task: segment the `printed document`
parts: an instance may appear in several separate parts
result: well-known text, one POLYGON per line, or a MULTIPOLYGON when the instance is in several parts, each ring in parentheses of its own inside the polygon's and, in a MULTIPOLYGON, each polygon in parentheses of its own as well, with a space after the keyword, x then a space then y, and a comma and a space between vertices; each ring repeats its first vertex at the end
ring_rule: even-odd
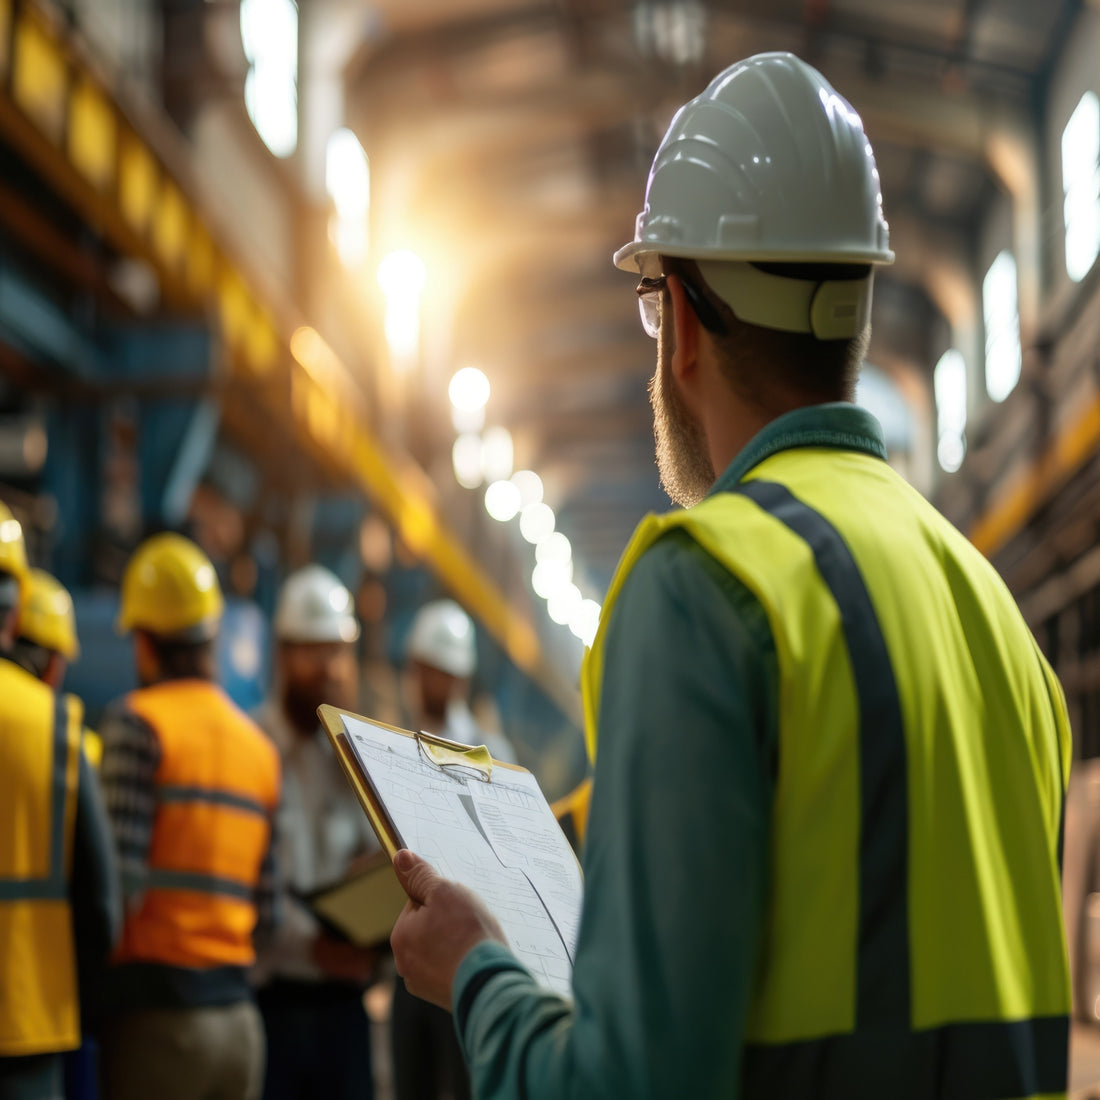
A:
POLYGON ((583 886, 578 863, 533 775, 523 770, 494 767, 490 782, 473 769, 441 767, 427 758, 416 740, 343 713, 342 717, 352 751, 389 815, 403 845, 429 861, 440 874, 475 890, 500 922, 512 950, 542 985, 564 996, 571 996, 571 979, 583 886))

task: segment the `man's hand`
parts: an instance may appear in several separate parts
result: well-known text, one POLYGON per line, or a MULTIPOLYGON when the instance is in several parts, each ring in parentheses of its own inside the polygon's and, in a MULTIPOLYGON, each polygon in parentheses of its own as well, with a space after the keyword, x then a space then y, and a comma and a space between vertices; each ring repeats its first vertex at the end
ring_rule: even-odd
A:
POLYGON ((466 888, 440 877, 428 863, 408 850, 401 850, 395 857, 394 866, 397 876, 409 899, 392 932, 391 943, 398 972, 403 977, 410 992, 447 1010, 451 1010, 451 992, 454 976, 463 958, 476 945, 487 940, 507 942, 500 925, 477 896, 466 888))

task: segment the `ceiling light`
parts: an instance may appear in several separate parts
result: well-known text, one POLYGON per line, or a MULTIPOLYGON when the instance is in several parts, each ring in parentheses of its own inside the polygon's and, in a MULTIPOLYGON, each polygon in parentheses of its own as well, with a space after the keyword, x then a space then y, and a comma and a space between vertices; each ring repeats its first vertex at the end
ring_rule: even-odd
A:
POLYGON ((525 506, 520 513, 520 528, 522 536, 529 542, 536 545, 554 532, 555 517, 552 509, 544 503, 540 502, 525 506))
POLYGON ((506 522, 514 518, 520 509, 520 496, 519 491, 510 481, 502 480, 495 480, 488 487, 485 494, 485 507, 491 517, 501 522, 506 522))
POLYGON ((562 532, 555 531, 537 544, 535 553, 537 562, 557 562, 562 563, 569 562, 572 557, 572 549, 569 539, 562 532))
POLYGON ((541 502, 543 495, 543 484, 541 478, 533 471, 525 469, 514 472, 511 479, 514 484, 520 489, 522 507, 541 502))
POLYGON ((448 392, 453 407, 458 410, 473 411, 485 408, 490 395, 490 383, 485 374, 477 367, 465 367, 456 372, 449 383, 448 392))

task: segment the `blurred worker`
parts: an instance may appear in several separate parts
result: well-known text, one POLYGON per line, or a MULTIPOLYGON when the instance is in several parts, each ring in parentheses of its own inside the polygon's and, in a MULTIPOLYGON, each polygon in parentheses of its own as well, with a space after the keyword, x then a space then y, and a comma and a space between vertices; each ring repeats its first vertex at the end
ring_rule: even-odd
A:
POLYGON ((126 909, 122 936, 107 987, 109 1017, 103 1033, 104 1092, 108 1100, 189 1100, 193 1098, 251 1098, 260 1096, 264 1057, 262 1024, 245 975, 254 958, 253 938, 262 936, 273 922, 274 888, 272 826, 280 795, 279 757, 261 731, 217 686, 214 647, 224 601, 212 563, 196 544, 174 533, 150 537, 136 550, 123 576, 118 629, 132 633, 139 688, 108 709, 101 728, 104 742, 102 777, 120 860, 126 909))
MULTIPOLYGON (((27 596, 19 617, 19 635, 12 649, 12 660, 60 694, 68 666, 79 658, 80 647, 77 636, 74 605, 69 591, 48 572, 40 569, 30 569, 27 596)), ((83 1036, 80 1049, 67 1057, 65 1064, 65 1090, 69 1100, 80 1100, 97 1095, 98 1061, 98 1042, 87 1032, 97 1027, 93 1012, 85 1012, 83 1036)), ((84 755, 95 770, 99 767, 103 743, 96 732, 84 727, 81 738, 84 755)), ((98 974, 88 979, 98 985, 102 975, 98 974)))
POLYGON ((642 317, 659 350, 652 387, 660 476, 681 511, 644 520, 619 565, 583 675, 590 750, 598 752, 585 857, 586 890, 570 1002, 542 991, 503 944, 499 927, 474 895, 444 881, 412 853, 399 853, 398 872, 411 896, 391 940, 409 989, 453 1008, 479 1098, 585 1096, 1015 1098, 1065 1093, 1069 992, 1059 886, 1060 824, 1071 746, 1062 693, 1003 583, 979 553, 888 466, 879 423, 851 402, 868 335, 873 264, 892 261, 873 154, 859 118, 818 72, 792 55, 772 52, 732 65, 678 112, 656 154, 634 240, 615 254, 618 266, 639 273, 642 317))
MULTIPOLYGON (((68 590, 50 574, 40 569, 31 569, 28 587, 28 598, 19 618, 19 634, 12 651, 13 659, 56 692, 60 692, 69 666, 79 658, 80 650, 76 627, 74 604, 68 590)), ((98 768, 102 754, 102 742, 97 733, 85 727, 82 734, 83 750, 93 767, 98 768)))
POLYGON ((427 604, 418 611, 412 623, 406 648, 406 667, 411 680, 410 717, 412 726, 467 744, 486 744, 494 758, 507 763, 515 763, 515 752, 509 740, 502 733, 479 727, 469 706, 470 681, 477 666, 476 631, 472 620, 454 600, 440 599, 427 604))
MULTIPOLYGON (((63 1085, 63 1053, 78 1048, 81 1041, 80 990, 95 981, 114 941, 119 919, 119 899, 109 828, 95 780, 80 750, 81 706, 75 698, 59 699, 52 689, 7 657, 0 658, 0 1100, 61 1100, 63 1085)), ((15 645, 20 607, 30 579, 20 525, 0 503, 0 652, 10 655, 15 645)))
POLYGON ((362 996, 375 971, 376 954, 324 933, 299 896, 345 878, 355 859, 378 847, 373 833, 319 723, 316 707, 325 702, 351 711, 358 708, 358 674, 356 646, 360 631, 350 592, 333 573, 318 565, 309 565, 288 577, 280 593, 274 625, 277 642, 273 695, 257 717, 283 759, 284 795, 279 821, 283 921, 273 940, 262 950, 255 976, 269 1042, 265 1100, 304 1100, 312 1097, 369 1099, 374 1093, 369 1024, 362 996))
MULTIPOLYGON (((477 668, 476 635, 473 622, 454 600, 442 599, 428 603, 417 612, 412 624, 406 648, 406 665, 412 688, 411 727, 469 744, 486 744, 495 758, 513 763, 516 756, 505 737, 482 731, 477 726, 467 702, 471 678, 477 668)), ((395 985, 392 1013, 392 1047, 396 1100, 466 1100, 470 1095, 470 1081, 449 1013, 410 994, 399 977, 395 985)))

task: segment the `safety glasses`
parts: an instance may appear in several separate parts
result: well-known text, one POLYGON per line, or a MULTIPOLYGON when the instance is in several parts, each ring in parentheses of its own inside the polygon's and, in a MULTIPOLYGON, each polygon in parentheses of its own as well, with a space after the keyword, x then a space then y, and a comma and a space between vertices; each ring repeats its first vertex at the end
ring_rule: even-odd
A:
MULTIPOLYGON (((644 331, 652 338, 656 339, 660 333, 661 315, 661 304, 667 284, 667 275, 663 274, 655 278, 643 278, 636 288, 639 304, 639 311, 644 331)), ((692 281, 677 273, 689 303, 702 325, 712 333, 721 336, 728 334, 727 326, 713 305, 692 281)))

